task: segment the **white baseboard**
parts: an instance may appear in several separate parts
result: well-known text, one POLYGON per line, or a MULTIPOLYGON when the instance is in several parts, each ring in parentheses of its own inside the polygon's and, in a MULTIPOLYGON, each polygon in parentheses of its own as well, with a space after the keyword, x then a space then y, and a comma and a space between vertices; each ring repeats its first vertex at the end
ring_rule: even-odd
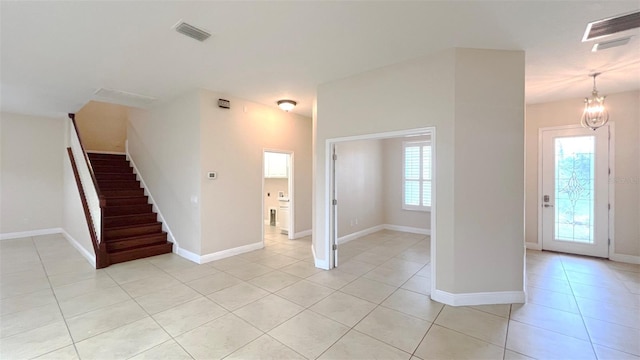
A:
POLYGON ((198 264, 201 264, 201 256, 184 249, 183 249, 178 246, 174 245, 174 252, 178 255, 186 259, 198 264))
POLYGON ((315 249, 312 243, 311 247, 312 253, 314 260, 314 264, 316 268, 324 269, 325 270, 329 270, 329 263, 328 259, 324 260, 318 259, 316 255, 315 249))
POLYGON ((95 269, 96 265, 96 259, 95 254, 90 253, 90 252, 81 245, 80 246, 79 242, 64 230, 60 229, 62 233, 62 234, 72 246, 82 254, 89 262, 95 269))
POLYGON ((402 232, 418 234, 427 235, 431 235, 431 233, 430 229, 428 229, 413 227, 397 225, 388 224, 384 224, 383 227, 387 230, 398 231, 402 232))
POLYGON ((539 243, 525 242, 525 245, 526 249, 537 250, 539 251, 543 249, 539 243))
POLYGON ((383 230, 387 230, 398 231, 417 234, 430 235, 431 233, 430 229, 426 229, 406 226, 387 224, 382 224, 358 231, 338 238, 337 242, 339 246, 340 245, 361 237, 383 230))
POLYGON ((262 249, 264 246, 262 241, 242 246, 221 251, 200 256, 187 250, 180 248, 176 246, 176 253, 184 258, 199 264, 202 264, 222 259, 233 256, 252 251, 262 249))
POLYGON ((525 303, 526 299, 526 295, 524 291, 509 291, 491 292, 455 294, 435 289, 431 295, 432 300, 452 306, 470 306, 479 305, 502 304, 525 303))
POLYGON ((95 254, 93 254, 86 249, 74 238, 63 229, 61 228, 51 228, 47 229, 43 229, 30 231, 8 233, 0 234, 0 240, 5 240, 28 237, 46 235, 56 234, 60 234, 77 250, 88 260, 91 265, 95 268, 96 264, 95 254))
POLYGON ((640 256, 629 255, 623 254, 618 254, 614 253, 610 255, 609 259, 613 261, 626 263, 635 264, 640 264, 640 256))
POLYGON ((90 150, 92 151, 87 151, 87 153, 103 154, 116 155, 127 155, 126 152, 120 152, 106 151, 102 151, 90 150))
POLYGON ((361 237, 380 231, 385 229, 384 225, 378 225, 373 227, 372 227, 355 232, 338 238, 337 240, 337 244, 340 245, 361 237))
POLYGON ((294 233, 293 239, 296 239, 312 235, 312 231, 311 229, 303 231, 294 233))
POLYGON ((159 208, 154 198, 146 184, 134 161, 128 151, 128 141, 127 143, 126 158, 130 161, 135 173, 139 179, 144 189, 145 195, 147 195, 152 205, 153 211, 155 211, 159 219, 162 223, 163 230, 167 232, 169 240, 174 244, 173 250, 176 254, 179 248, 179 244, 173 234, 165 218, 159 208))
POLYGON ((18 232, 4 233, 0 234, 0 240, 6 240, 20 238, 52 234, 63 233, 63 230, 60 228, 49 228, 47 229, 43 229, 26 231, 18 232))

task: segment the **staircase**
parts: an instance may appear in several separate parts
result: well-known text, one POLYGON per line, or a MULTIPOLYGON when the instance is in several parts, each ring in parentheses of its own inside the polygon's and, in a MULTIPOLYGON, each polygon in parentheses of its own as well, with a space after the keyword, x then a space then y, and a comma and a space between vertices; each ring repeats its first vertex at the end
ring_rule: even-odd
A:
POLYGON ((102 240, 106 245, 106 250, 110 264, 118 263, 172 252, 172 243, 167 241, 167 233, 162 230, 162 223, 157 221, 157 215, 153 212, 152 207, 129 163, 124 155, 119 155, 88 153, 89 158, 100 192, 106 201, 103 208, 102 233, 102 240))

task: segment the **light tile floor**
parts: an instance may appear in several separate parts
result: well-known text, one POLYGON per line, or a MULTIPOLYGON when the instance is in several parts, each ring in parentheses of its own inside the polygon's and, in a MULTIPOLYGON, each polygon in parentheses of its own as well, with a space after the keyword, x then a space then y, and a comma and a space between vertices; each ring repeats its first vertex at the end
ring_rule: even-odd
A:
POLYGON ((464 359, 574 359, 578 358, 637 359, 640 354, 640 266, 546 252, 528 251, 527 260, 528 304, 466 307, 448 307, 429 300, 429 238, 413 234, 383 231, 343 244, 340 251, 341 266, 329 272, 314 268, 309 239, 290 240, 268 227, 264 237, 267 248, 199 266, 172 254, 154 257, 94 270, 62 236, 54 235, 2 241, 0 245, 0 358, 93 359, 261 359, 464 359))

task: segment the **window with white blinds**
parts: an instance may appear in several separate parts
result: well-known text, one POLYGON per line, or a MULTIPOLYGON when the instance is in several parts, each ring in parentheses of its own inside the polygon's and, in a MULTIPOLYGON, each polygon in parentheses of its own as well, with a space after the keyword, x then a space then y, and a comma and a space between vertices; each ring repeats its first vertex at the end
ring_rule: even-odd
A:
POLYGON ((432 163, 432 149, 429 141, 423 141, 419 142, 403 142, 403 209, 412 210, 429 210, 431 205, 432 163))

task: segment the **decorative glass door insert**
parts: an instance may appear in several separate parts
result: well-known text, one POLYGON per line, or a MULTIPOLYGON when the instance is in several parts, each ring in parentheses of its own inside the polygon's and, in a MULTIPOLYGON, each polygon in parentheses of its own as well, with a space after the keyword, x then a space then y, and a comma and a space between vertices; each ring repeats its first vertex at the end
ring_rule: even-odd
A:
POLYGON ((541 129, 541 177, 540 212, 542 249, 602 257, 608 257, 608 196, 609 127, 607 126, 595 131, 583 128, 541 129))

